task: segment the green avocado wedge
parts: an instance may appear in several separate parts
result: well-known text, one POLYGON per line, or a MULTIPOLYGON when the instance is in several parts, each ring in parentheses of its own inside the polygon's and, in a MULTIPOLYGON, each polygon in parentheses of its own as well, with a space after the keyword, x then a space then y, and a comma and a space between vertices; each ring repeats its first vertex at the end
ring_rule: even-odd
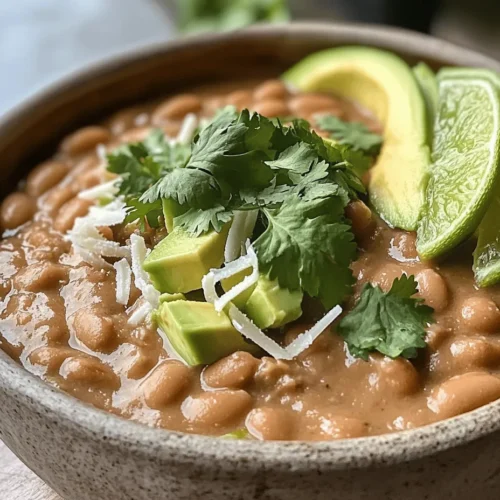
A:
POLYGON ((329 92, 358 103, 365 108, 371 110, 384 127, 384 143, 376 163, 372 169, 369 186, 371 203, 384 220, 392 226, 415 231, 421 213, 428 176, 430 159, 428 139, 428 122, 425 102, 412 70, 401 58, 391 53, 370 47, 353 46, 330 49, 310 55, 286 72, 283 76, 284 81, 301 91, 318 91, 329 92))

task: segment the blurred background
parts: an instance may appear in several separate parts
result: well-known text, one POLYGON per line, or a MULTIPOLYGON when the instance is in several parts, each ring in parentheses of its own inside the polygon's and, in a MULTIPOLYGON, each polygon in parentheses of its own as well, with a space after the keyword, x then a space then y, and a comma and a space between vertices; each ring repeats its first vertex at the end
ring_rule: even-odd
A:
POLYGON ((0 0, 0 116, 25 97, 64 74, 89 62, 148 42, 168 40, 178 36, 204 31, 235 29, 259 21, 284 22, 290 19, 299 20, 313 19, 358 21, 401 26, 420 31, 427 32, 500 58, 500 31, 497 26, 500 13, 500 0, 82 0, 0 0))

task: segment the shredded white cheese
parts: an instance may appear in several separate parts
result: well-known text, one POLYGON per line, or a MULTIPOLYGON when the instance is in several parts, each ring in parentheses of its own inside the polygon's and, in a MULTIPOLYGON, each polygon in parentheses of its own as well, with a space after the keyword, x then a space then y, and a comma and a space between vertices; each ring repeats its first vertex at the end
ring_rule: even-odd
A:
POLYGON ((106 162, 107 158, 106 157, 107 153, 107 149, 105 145, 106 144, 99 143, 96 147, 96 153, 98 157, 101 162, 106 162))
POLYGON ((136 326, 140 324, 145 321, 153 309, 149 303, 141 298, 139 298, 130 309, 131 313, 128 319, 128 324, 133 325, 131 326, 136 326))
POLYGON ((181 128, 176 138, 176 142, 183 144, 188 144, 192 139, 195 131, 198 125, 198 121, 197 116, 193 113, 188 113, 185 117, 181 126, 181 128))
POLYGON ((129 300, 131 289, 131 268, 129 262, 124 258, 119 261, 115 262, 113 266, 116 272, 116 299, 119 304, 127 305, 129 300))
POLYGON ((135 279, 134 281, 136 286, 142 293, 147 302, 154 308, 158 307, 160 294, 150 282, 149 276, 144 270, 142 266, 145 259, 148 253, 144 238, 136 234, 132 234, 130 239, 131 247, 132 273, 133 272, 135 279))
POLYGON ((93 187, 86 190, 80 192, 78 195, 79 198, 92 201, 95 200, 110 198, 114 198, 118 194, 119 190, 120 178, 117 178, 112 180, 105 183, 99 184, 93 187))

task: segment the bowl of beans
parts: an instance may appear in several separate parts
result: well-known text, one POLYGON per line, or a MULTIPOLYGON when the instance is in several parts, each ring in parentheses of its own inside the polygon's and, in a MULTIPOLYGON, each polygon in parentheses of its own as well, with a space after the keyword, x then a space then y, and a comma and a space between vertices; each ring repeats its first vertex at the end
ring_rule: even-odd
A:
POLYGON ((493 192, 498 159, 495 113, 500 87, 495 77, 500 65, 487 57, 423 35, 383 27, 307 23, 256 27, 228 34, 209 34, 142 48, 82 69, 26 101, 0 120, 0 149, 2 156, 0 271, 0 437, 15 454, 65 499, 301 498, 385 499, 497 497, 500 426, 500 291, 496 282, 493 192), (444 215, 434 214, 429 200, 444 200, 455 192, 446 184, 459 167, 467 170, 465 185, 444 215), (470 158, 481 156, 483 140, 488 154, 473 169, 470 158), (456 168, 448 176, 443 173, 449 163, 456 168))

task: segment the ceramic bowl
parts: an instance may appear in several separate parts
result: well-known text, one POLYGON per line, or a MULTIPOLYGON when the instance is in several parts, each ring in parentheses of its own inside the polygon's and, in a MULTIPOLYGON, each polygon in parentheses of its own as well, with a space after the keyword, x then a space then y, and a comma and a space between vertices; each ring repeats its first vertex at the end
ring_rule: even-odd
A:
MULTIPOLYGON (((281 500, 339 499, 344 500, 478 498, 485 500, 500 498, 500 401, 459 417, 422 428, 383 436, 319 443, 238 441, 183 434, 155 429, 107 414, 58 391, 27 372, 0 351, 0 436, 14 453, 62 496, 70 500, 240 499, 281 500)), ((0 121, 1 195, 8 193, 30 167, 48 156, 64 134, 82 124, 89 123, 120 107, 163 93, 174 92, 196 83, 247 77, 259 73, 275 76, 311 52, 338 45, 365 44, 392 50, 411 62, 425 60, 434 66, 459 65, 500 68, 497 62, 481 55, 427 36, 387 28, 340 24, 294 24, 276 27, 262 26, 231 34, 211 35, 143 48, 83 69, 28 100, 0 121)))

